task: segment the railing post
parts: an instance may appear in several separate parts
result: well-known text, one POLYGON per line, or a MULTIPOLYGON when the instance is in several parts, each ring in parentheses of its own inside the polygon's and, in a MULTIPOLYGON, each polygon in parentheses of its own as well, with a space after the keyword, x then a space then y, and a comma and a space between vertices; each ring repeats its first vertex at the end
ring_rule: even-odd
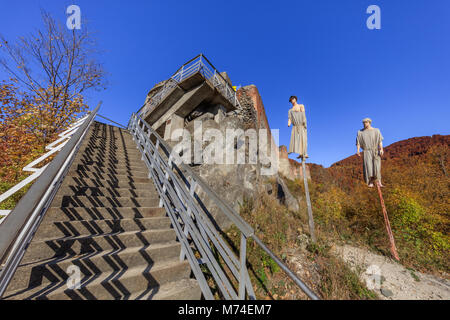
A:
MULTIPOLYGON (((138 122, 138 128, 137 141, 138 145, 137 147, 139 150, 139 146, 140 146, 144 147, 145 141, 141 141, 145 138, 143 138, 144 126, 142 122, 142 128, 140 125, 140 119, 138 122)), ((144 160, 144 155, 142 155, 142 159, 140 160, 144 160)))
POLYGON ((181 70, 180 77, 179 83, 180 82, 184 79, 183 78, 184 65, 183 65, 181 70))
POLYGON ((159 152, 158 149, 159 149, 160 141, 158 140, 156 141, 155 150, 153 156, 154 162, 156 162, 157 156, 157 152, 159 152))
POLYGON ((246 285, 246 281, 245 278, 247 273, 246 272, 246 252, 247 240, 243 232, 241 232, 240 253, 240 269, 239 290, 239 299, 241 300, 245 300, 246 285))
MULTIPOLYGON (((142 134, 144 139, 144 146, 145 146, 142 153, 142 160, 144 160, 146 154, 149 154, 150 146, 150 141, 151 143, 150 136, 151 138, 151 134, 150 130, 147 134, 147 136, 145 136, 145 131, 144 129, 142 134)), ((148 177, 151 178, 151 173, 149 173, 148 177)))
POLYGON ((132 121, 134 118, 134 114, 133 112, 129 120, 127 128, 130 132, 131 133, 132 133, 131 130, 131 125, 132 121))
MULTIPOLYGON (((152 163, 154 166, 158 166, 158 157, 160 141, 158 139, 156 142, 155 149, 153 155, 149 155, 149 158, 153 157, 152 163)), ((163 201, 162 197, 160 197, 159 208, 163 207, 163 201)), ((163 188, 163 192, 165 192, 165 184, 164 182, 163 188)), ((154 182, 157 183, 157 181, 154 182)))
MULTIPOLYGON (((189 178, 190 186, 189 191, 189 195, 190 193, 191 197, 194 197, 195 189, 197 186, 197 182, 190 177, 189 178)), ((187 211, 187 215, 190 217, 192 217, 192 208, 187 204, 186 203, 187 211)), ((184 227, 184 233, 186 237, 188 236, 189 232, 189 227, 190 226, 186 225, 184 227)), ((183 261, 186 255, 182 247, 180 257, 180 261, 183 261)))
MULTIPOLYGON (((169 156, 168 163, 168 169, 166 169, 166 172, 164 176, 164 183, 162 191, 164 193, 166 193, 167 189, 167 186, 169 178, 169 174, 167 170, 171 170, 172 168, 172 158, 173 157, 169 156)), ((160 200, 159 207, 162 207, 163 205, 163 200, 161 196, 160 200)))
POLYGON ((132 114, 132 118, 130 124, 130 129, 132 136, 133 141, 135 141, 135 136, 134 131, 135 133, 134 124, 135 126, 136 116, 135 118, 132 114))
MULTIPOLYGON (((150 153, 151 147, 150 149, 151 141, 151 134, 152 134, 150 130, 148 131, 146 147, 147 148, 147 152, 150 163, 151 170, 155 169, 154 168, 154 163, 153 161, 151 151, 150 153)), ((148 178, 151 179, 152 177, 151 171, 149 171, 148 178)))
POLYGON ((203 65, 202 59, 202 55, 201 54, 199 60, 199 64, 198 71, 200 71, 202 69, 203 65))

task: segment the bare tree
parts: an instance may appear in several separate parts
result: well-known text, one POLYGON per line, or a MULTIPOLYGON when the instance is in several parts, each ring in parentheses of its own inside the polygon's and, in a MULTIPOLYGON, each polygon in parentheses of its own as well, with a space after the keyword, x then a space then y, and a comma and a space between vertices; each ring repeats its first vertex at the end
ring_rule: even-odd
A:
POLYGON ((96 59, 97 53, 95 42, 85 26, 80 30, 69 30, 66 26, 56 22, 47 12, 43 11, 42 16, 44 28, 33 33, 27 37, 21 37, 14 43, 9 42, 0 34, 0 45, 2 49, 0 57, 0 64, 22 91, 23 95, 32 96, 37 104, 35 115, 40 118, 42 134, 45 140, 69 124, 79 112, 84 111, 87 107, 83 99, 86 92, 91 89, 105 89, 105 73, 103 67, 96 59))

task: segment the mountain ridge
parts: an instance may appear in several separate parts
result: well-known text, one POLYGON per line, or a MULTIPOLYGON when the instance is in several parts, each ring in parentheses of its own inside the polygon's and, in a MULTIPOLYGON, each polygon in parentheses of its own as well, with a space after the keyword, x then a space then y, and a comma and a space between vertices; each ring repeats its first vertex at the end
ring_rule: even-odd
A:
MULTIPOLYGON (((414 137, 398 141, 384 147, 384 154, 382 158, 382 171, 384 164, 394 163, 398 161, 409 162, 408 160, 417 160, 426 155, 431 148, 442 146, 450 149, 450 135, 435 134, 431 136, 414 137)), ((346 171, 346 174, 350 174, 353 179, 362 179, 362 159, 355 154, 334 163, 329 167, 324 167, 323 165, 315 163, 310 163, 306 164, 311 168, 312 171, 324 171, 333 172, 346 171)), ((293 162, 297 162, 300 166, 300 163, 293 159, 289 160, 293 162)))

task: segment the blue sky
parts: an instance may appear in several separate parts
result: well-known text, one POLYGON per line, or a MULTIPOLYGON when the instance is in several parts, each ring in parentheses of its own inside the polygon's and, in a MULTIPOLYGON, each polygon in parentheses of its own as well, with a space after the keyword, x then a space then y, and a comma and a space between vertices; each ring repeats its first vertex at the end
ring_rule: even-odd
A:
MULTIPOLYGON (((149 90, 154 84, 167 78, 182 64, 200 53, 204 53, 220 71, 227 71, 234 85, 256 85, 260 91, 271 127, 280 129, 280 144, 289 145, 290 130, 287 126, 288 97, 296 94, 307 108, 310 161, 328 166, 355 153, 355 134, 361 126, 361 119, 367 116, 372 117, 374 126, 380 128, 385 138, 385 145, 410 137, 449 133, 450 103, 450 0, 395 0, 383 1, 379 0, 249 1, 173 1, 129 1, 40 0, 14 1, 1 0, 0 31, 7 39, 12 40, 41 26, 40 8, 44 8, 62 22, 66 19, 65 9, 71 4, 80 5, 82 12, 82 20, 95 34, 102 53, 101 59, 110 75, 108 90, 101 92, 93 92, 88 96, 92 107, 99 99, 104 102, 100 113, 126 125, 131 113, 142 105, 149 90), (366 8, 374 3, 381 8, 382 30, 368 30, 366 8)), ((5 78, 5 74, 0 72, 0 78, 5 78)))

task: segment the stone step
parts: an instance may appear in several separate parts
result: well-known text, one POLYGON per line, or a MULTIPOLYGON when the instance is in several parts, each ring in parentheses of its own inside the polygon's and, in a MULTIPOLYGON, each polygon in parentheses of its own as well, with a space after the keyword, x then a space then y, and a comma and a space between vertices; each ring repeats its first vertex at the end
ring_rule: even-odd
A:
POLYGON ((99 132, 88 132, 87 139, 84 141, 99 141, 103 140, 114 141, 121 144, 131 142, 133 141, 132 136, 129 134, 119 134, 121 133, 106 134, 99 132))
POLYGON ((20 264, 26 264, 54 258, 61 257, 75 256, 93 252, 112 251, 135 247, 146 247, 150 245, 172 242, 176 241, 176 234, 174 229, 162 229, 158 230, 135 231, 127 232, 119 232, 108 234, 71 237, 56 239, 50 239, 34 241, 30 244, 20 264))
MULTIPOLYGON (((87 284, 82 283, 83 288, 74 290, 61 289, 47 295, 44 299, 55 300, 128 300, 130 299, 137 300, 137 298, 132 298, 132 294, 138 290, 147 292, 146 299, 159 300, 180 297, 188 297, 187 292, 179 292, 184 289, 192 292, 198 296, 198 291, 186 285, 182 287, 178 284, 174 289, 172 284, 188 279, 190 272, 189 265, 186 261, 182 262, 174 261, 169 264, 161 264, 153 268, 148 271, 141 268, 134 268, 126 271, 122 274, 116 273, 109 275, 103 275, 95 279, 86 279, 87 284), (164 288, 163 294, 158 294, 162 286, 171 283, 164 288), (171 295, 170 286, 174 291, 178 288, 176 295, 173 291, 171 295)), ((190 285, 195 288, 195 284, 190 285)))
POLYGON ((102 125, 100 126, 94 126, 90 128, 90 131, 99 135, 108 135, 108 136, 114 133, 114 135, 121 135, 125 136, 126 135, 130 135, 130 133, 128 130, 112 126, 106 125, 107 126, 102 125), (106 131, 105 129, 106 127, 106 131))
POLYGON ((119 151, 124 152, 139 152, 136 142, 131 140, 129 141, 95 140, 83 140, 80 145, 80 150, 99 150, 111 152, 115 152, 119 151))
POLYGON ((87 149, 85 150, 79 150, 79 152, 88 157, 94 158, 98 157, 102 157, 100 158, 105 159, 116 161, 123 161, 121 162, 129 161, 133 162, 134 161, 141 161, 142 157, 141 153, 136 152, 125 154, 127 153, 122 153, 118 152, 114 153, 108 152, 101 150, 95 150, 87 149))
POLYGON ((105 132, 103 133, 114 132, 122 132, 126 134, 129 134, 128 130, 126 129, 103 123, 95 122, 91 128, 91 130, 95 130, 99 132, 105 132))
POLYGON ((60 194, 71 196, 84 196, 91 197, 89 196, 118 197, 132 197, 136 198, 140 197, 151 198, 158 197, 157 191, 154 186, 150 186, 143 188, 138 189, 124 188, 93 187, 73 185, 64 185, 59 189, 60 194))
POLYGON ((137 177, 128 175, 120 174, 116 174, 102 173, 104 174, 94 172, 90 172, 78 170, 71 170, 67 174, 68 176, 81 178, 85 178, 99 180, 107 180, 118 183, 121 182, 147 183, 153 180, 148 179, 148 174, 143 177, 137 177))
POLYGON ((157 194, 153 194, 153 197, 120 197, 88 196, 72 196, 68 195, 60 196, 57 195, 52 202, 51 207, 106 207, 112 208, 119 207, 152 207, 159 206, 159 198, 157 194))
POLYGON ((56 239, 68 237, 95 235, 109 234, 119 232, 142 231, 148 230, 167 229, 171 227, 171 222, 169 217, 158 217, 125 219, 85 220, 63 221, 51 221, 47 223, 45 217, 34 237, 33 241, 42 240, 52 238, 56 239))
POLYGON ((123 148, 128 148, 130 147, 136 149, 136 142, 132 139, 131 135, 130 137, 117 137, 113 138, 111 137, 103 138, 105 137, 92 136, 88 136, 82 141, 82 145, 88 145, 105 146, 110 146, 114 147, 115 146, 123 148))
MULTIPOLYGON (((180 263, 179 258, 181 248, 180 244, 176 242, 152 245, 143 249, 139 248, 130 248, 106 252, 90 253, 78 256, 58 259, 51 259, 31 264, 24 265, 20 265, 17 269, 11 281, 6 294, 2 297, 7 297, 9 291, 12 294, 24 289, 30 289, 38 287, 45 288, 45 285, 58 284, 67 289, 66 284, 70 272, 69 267, 74 266, 79 267, 82 286, 93 280, 106 276, 111 278, 115 275, 123 274, 129 270, 141 270, 142 273, 157 270, 162 267, 168 271, 173 266, 172 262, 180 263)), ((185 274, 189 271, 189 265, 182 264, 185 274)), ((173 280, 167 274, 168 282, 173 280)), ((134 288, 138 290, 146 289, 145 288, 134 288)))
POLYGON ((110 208, 92 207, 87 208, 49 208, 45 216, 47 222, 59 221, 102 220, 113 220, 126 219, 141 218, 162 217, 166 217, 166 211, 164 208, 150 207, 141 207, 137 208, 127 207, 110 208))
POLYGON ((86 151, 97 152, 101 152, 111 154, 123 154, 132 155, 141 154, 139 150, 137 149, 135 144, 133 145, 123 146, 111 145, 87 143, 81 144, 80 149, 82 152, 86 151))
POLYGON ((127 131, 121 131, 115 130, 111 132, 105 132, 101 130, 97 130, 94 128, 92 128, 88 133, 89 137, 91 136, 101 138, 110 138, 123 139, 121 138, 127 139, 132 137, 132 135, 127 131))
POLYGON ((197 280, 193 279, 182 279, 180 280, 165 284, 159 287, 157 292, 146 290, 143 292, 139 292, 135 293, 130 296, 129 300, 200 300, 202 296, 202 292, 197 280))
POLYGON ((105 135, 98 133, 97 133, 92 132, 87 135, 85 140, 83 141, 93 141, 98 142, 105 141, 123 144, 127 144, 133 142, 135 142, 134 141, 131 136, 127 135, 116 134, 112 135, 105 135))
POLYGON ((111 152, 115 152, 119 151, 124 152, 134 152, 139 151, 135 142, 133 141, 128 141, 124 142, 124 141, 93 140, 84 140, 80 145, 80 150, 90 149, 95 150, 101 150, 111 152))
POLYGON ((47 222, 61 221, 100 220, 108 220, 129 219, 138 218, 161 217, 167 216, 164 208, 150 207, 141 207, 137 208, 131 207, 103 208, 105 207, 85 207, 83 208, 49 208, 45 216, 47 222))
POLYGON ((87 148, 83 150, 81 148, 79 152, 80 152, 89 156, 100 156, 111 159, 116 160, 139 160, 142 158, 142 154, 138 151, 114 151, 102 149, 97 149, 87 148))
POLYGON ((134 165, 135 166, 141 165, 145 166, 145 164, 141 157, 134 157, 130 158, 122 157, 114 157, 102 154, 93 154, 95 155, 84 153, 78 153, 74 159, 74 163, 78 162, 81 160, 92 162, 92 161, 97 162, 102 162, 106 165, 112 164, 128 166, 134 165))
POLYGON ((141 176, 147 177, 149 173, 149 171, 144 168, 138 169, 127 169, 122 167, 121 169, 117 169, 108 167, 108 168, 103 167, 79 165, 71 166, 71 170, 80 171, 100 173, 98 174, 124 175, 137 176, 143 177, 141 176))
POLYGON ((139 189, 144 188, 149 189, 154 188, 153 180, 148 180, 145 182, 134 182, 126 180, 127 181, 117 181, 116 179, 112 180, 108 179, 95 179, 78 177, 70 176, 66 176, 61 186, 72 185, 82 186, 89 187, 95 187, 116 188, 139 189))
POLYGON ((48 283, 29 289, 25 292, 19 290, 5 296, 5 300, 151 300, 170 300, 193 299, 200 299, 201 293, 197 281, 188 278, 190 271, 187 261, 180 262, 176 261, 172 261, 169 263, 163 264, 157 263, 149 270, 138 267, 121 272, 113 272, 102 274, 98 276, 87 277, 81 280, 81 288, 72 290, 68 289, 66 282, 54 283, 48 283))
POLYGON ((104 161, 101 162, 97 161, 88 161, 84 159, 78 159, 72 163, 72 167, 75 168, 79 165, 84 166, 92 166, 103 169, 104 170, 110 169, 117 170, 131 170, 144 171, 148 172, 148 168, 147 167, 143 161, 139 161, 138 163, 133 163, 129 164, 123 163, 116 163, 104 161))
POLYGON ((145 167, 145 164, 141 157, 137 158, 114 157, 106 156, 102 154, 90 154, 79 151, 78 152, 74 158, 74 163, 81 160, 89 162, 99 162, 105 164, 135 165, 136 166, 140 165, 144 165, 145 167))
POLYGON ((92 136, 84 139, 81 144, 82 147, 88 146, 107 147, 118 147, 123 148, 136 149, 136 142, 130 137, 131 138, 122 139, 121 137, 115 138, 105 138, 92 136))
POLYGON ((115 138, 110 137, 90 136, 88 136, 83 140, 82 145, 93 144, 99 146, 108 146, 129 147, 136 148, 136 142, 131 138, 133 137, 113 137, 115 138))

